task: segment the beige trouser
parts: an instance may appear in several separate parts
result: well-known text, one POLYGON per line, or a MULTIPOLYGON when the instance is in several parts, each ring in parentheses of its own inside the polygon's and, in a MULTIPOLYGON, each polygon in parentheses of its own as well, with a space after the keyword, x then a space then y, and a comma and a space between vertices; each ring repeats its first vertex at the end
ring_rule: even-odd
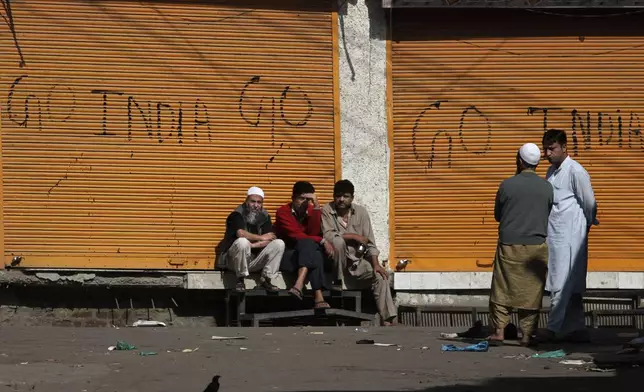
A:
MULTIPOLYGON (((532 335, 536 328, 538 320, 539 310, 533 309, 517 309, 518 312, 520 328, 524 338, 529 337, 532 335)), ((511 307, 490 302, 490 322, 493 329, 504 329, 509 324, 511 307)))
POLYGON ((348 272, 349 275, 358 280, 366 280, 370 279, 372 283, 372 290, 379 314, 383 320, 388 321, 397 316, 397 309, 394 303, 390 289, 389 282, 383 278, 380 274, 375 273, 371 264, 364 259, 360 260, 357 264, 347 265, 347 258, 348 248, 343 238, 336 236, 333 240, 333 245, 335 250, 334 255, 333 275, 334 279, 343 279, 344 273, 348 272))
POLYGON ((251 242, 245 238, 238 238, 232 245, 224 256, 229 269, 235 272, 237 277, 246 277, 251 272, 262 270, 262 276, 272 280, 277 276, 283 254, 285 249, 285 245, 283 241, 279 239, 271 241, 258 255, 254 256, 251 251, 251 242))

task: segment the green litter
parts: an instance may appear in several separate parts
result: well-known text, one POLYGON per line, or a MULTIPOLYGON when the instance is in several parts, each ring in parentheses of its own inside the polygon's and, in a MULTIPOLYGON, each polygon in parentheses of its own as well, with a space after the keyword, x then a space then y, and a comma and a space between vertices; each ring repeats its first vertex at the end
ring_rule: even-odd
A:
POLYGON ((143 351, 138 354, 141 356, 150 356, 157 355, 157 352, 143 352, 143 351))
POLYGON ((559 350, 540 353, 535 353, 537 354, 532 355, 532 358, 562 358, 566 356, 566 352, 562 349, 559 349, 559 350))
POLYGON ((135 346, 131 345, 124 341, 118 341, 116 346, 115 349, 118 350, 135 350, 136 348, 135 346))

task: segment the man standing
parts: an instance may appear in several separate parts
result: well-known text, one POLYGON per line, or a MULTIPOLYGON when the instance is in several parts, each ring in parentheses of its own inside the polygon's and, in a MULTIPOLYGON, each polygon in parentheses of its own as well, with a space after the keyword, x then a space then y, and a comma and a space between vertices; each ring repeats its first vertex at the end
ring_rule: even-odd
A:
POLYGON ((551 307, 548 323, 548 331, 542 340, 563 339, 581 342, 589 341, 589 335, 585 327, 583 296, 586 286, 586 278, 588 258, 588 236, 591 226, 596 223, 597 206, 589 174, 582 166, 567 154, 567 137, 563 130, 550 129, 543 135, 543 147, 547 158, 551 165, 547 172, 546 178, 554 187, 554 204, 550 216, 548 230, 549 261, 548 266, 549 270, 546 288, 550 293, 551 307))
POLYGON ((510 312, 512 308, 518 309, 522 335, 521 344, 527 346, 531 344, 531 338, 537 323, 546 279, 548 258, 548 246, 546 242, 549 215, 553 204, 553 188, 548 182, 537 175, 535 171, 542 156, 538 146, 532 143, 526 143, 520 149, 516 158, 517 174, 503 181, 500 185, 496 195, 494 214, 499 226, 499 236, 494 264, 490 301, 490 317, 493 333, 488 339, 491 344, 502 344, 504 337, 504 330, 510 320, 510 312))
POLYGON ((354 186, 349 180, 340 180, 334 186, 334 201, 324 206, 322 210, 322 228, 324 239, 333 245, 334 275, 335 281, 333 285, 335 290, 342 290, 342 278, 345 272, 359 280, 371 280, 374 297, 384 326, 392 325, 397 315, 397 310, 394 304, 388 281, 388 273, 380 264, 378 260, 379 251, 376 246, 369 215, 366 209, 353 203, 354 193, 354 186))
POLYGON ((225 235, 221 245, 223 259, 230 270, 234 271, 237 277, 237 283, 235 288, 236 292, 245 292, 245 285, 244 280, 251 272, 262 270, 261 285, 269 292, 280 291, 271 282, 277 275, 285 247, 284 241, 278 239, 273 231, 270 215, 263 208, 264 194, 263 190, 257 187, 250 187, 245 202, 234 210, 227 218, 225 235))
POLYGON ((324 284, 324 269, 325 253, 331 257, 333 253, 333 248, 331 244, 323 239, 321 235, 321 210, 313 185, 305 181, 299 181, 294 184, 292 194, 292 201, 277 209, 275 226, 277 236, 285 241, 286 247, 280 270, 297 273, 297 279, 294 285, 290 288, 289 293, 299 299, 303 298, 302 291, 307 278, 314 293, 314 308, 330 308, 329 304, 324 299, 322 291, 324 284))

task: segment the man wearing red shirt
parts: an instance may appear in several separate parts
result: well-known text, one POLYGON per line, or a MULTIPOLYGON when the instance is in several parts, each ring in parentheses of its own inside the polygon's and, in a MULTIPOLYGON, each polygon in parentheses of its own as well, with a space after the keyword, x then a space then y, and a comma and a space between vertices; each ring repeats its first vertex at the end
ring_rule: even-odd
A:
POLYGON ((307 278, 314 293, 315 308, 330 308, 329 304, 325 301, 322 292, 324 285, 324 272, 325 254, 330 257, 334 254, 332 245, 321 237, 321 209, 313 185, 305 181, 298 181, 293 185, 292 201, 279 208, 276 213, 275 230, 277 237, 283 240, 287 246, 283 257, 280 270, 284 271, 293 272, 297 271, 297 279, 294 285, 290 288, 289 293, 301 300, 303 288, 307 278))

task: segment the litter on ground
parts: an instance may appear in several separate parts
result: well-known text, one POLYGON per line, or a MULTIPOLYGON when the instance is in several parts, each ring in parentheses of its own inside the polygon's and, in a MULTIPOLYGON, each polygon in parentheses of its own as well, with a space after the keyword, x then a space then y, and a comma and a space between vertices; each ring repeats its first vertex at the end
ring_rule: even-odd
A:
POLYGON ((547 352, 533 354, 531 358, 562 358, 566 356, 566 352, 564 350, 560 349, 560 350, 551 351, 547 352))
POLYGON ((162 322, 158 321, 150 320, 138 320, 131 325, 134 327, 155 327, 157 326, 162 327, 166 327, 166 324, 162 322))
POLYGON ((448 352, 487 352, 489 348, 489 345, 487 341, 481 341, 479 343, 463 347, 458 347, 454 345, 441 345, 441 351, 448 352))
POLYGON ((244 336, 235 336, 231 337, 221 336, 213 336, 212 335, 211 340, 244 340, 248 338, 244 336))

